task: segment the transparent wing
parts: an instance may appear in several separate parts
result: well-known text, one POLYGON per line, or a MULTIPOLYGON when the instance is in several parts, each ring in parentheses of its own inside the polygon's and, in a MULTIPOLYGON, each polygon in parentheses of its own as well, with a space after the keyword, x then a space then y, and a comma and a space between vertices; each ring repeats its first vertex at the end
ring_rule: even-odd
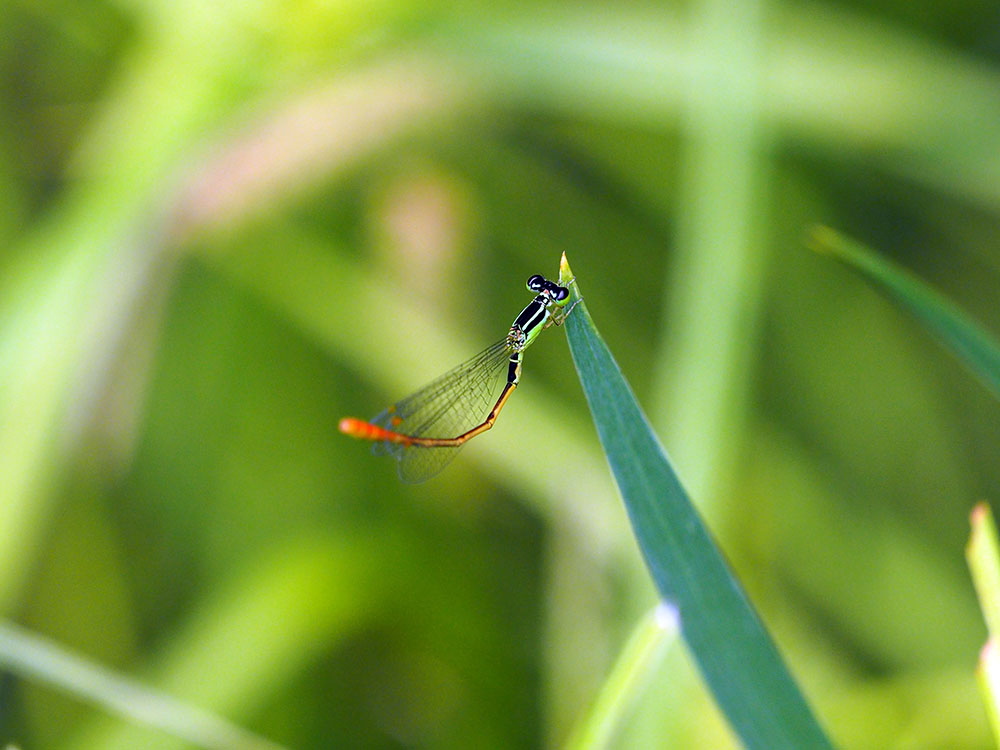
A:
MULTIPOLYGON (((454 438, 482 423, 494 405, 505 382, 505 374, 511 351, 503 339, 446 373, 415 393, 391 406, 371 420, 372 424, 400 433, 419 437, 454 438)), ((462 446, 405 446, 397 443, 381 442, 373 445, 373 452, 391 454, 397 459, 399 477, 405 482, 420 482, 436 474, 455 457, 462 446)))

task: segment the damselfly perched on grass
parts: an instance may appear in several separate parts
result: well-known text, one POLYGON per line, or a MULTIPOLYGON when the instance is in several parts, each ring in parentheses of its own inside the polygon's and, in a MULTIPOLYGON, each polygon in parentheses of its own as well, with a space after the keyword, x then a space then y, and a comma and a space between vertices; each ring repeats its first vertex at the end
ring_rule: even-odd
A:
POLYGON ((517 317, 504 338, 406 398, 392 405, 369 421, 349 417, 340 420, 339 429, 350 436, 375 442, 373 450, 377 454, 388 453, 396 458, 400 478, 407 482, 421 482, 440 472, 467 441, 491 428, 519 381, 523 353, 535 340, 541 331, 554 324, 561 325, 572 309, 569 289, 536 274, 527 279, 526 287, 537 295, 517 317), (505 383, 497 398, 493 397, 500 385, 505 368, 507 374, 505 383))

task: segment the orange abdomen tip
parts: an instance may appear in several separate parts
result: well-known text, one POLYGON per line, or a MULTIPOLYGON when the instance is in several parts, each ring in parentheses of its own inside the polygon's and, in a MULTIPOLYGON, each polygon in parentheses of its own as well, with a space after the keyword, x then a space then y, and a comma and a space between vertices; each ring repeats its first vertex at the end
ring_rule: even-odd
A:
POLYGON ((339 425, 339 430, 344 434, 355 437, 365 437, 371 431, 372 425, 365 421, 351 417, 347 417, 340 420, 339 425))

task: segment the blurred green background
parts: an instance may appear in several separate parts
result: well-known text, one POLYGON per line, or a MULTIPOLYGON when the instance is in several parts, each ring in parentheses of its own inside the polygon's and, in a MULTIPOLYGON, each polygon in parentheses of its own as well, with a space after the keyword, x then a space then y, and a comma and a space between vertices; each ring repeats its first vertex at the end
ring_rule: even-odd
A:
MULTIPOLYGON (((368 417, 503 335, 526 300, 529 274, 556 275, 560 253, 567 252, 591 312, 700 508, 831 736, 844 748, 988 748, 992 743, 973 671, 985 634, 962 554, 973 502, 1000 497, 1000 404, 922 329, 849 270, 804 248, 807 229, 819 221, 871 244, 1000 332, 1000 8, 986 1, 778 3, 707 0, 662 4, 250 2, 3 2, 0 41, 0 598, 5 618, 129 678, 291 748, 559 748, 592 702, 627 635, 655 600, 597 442, 561 331, 548 332, 526 356, 522 384, 493 432, 472 442, 442 475, 421 486, 400 485, 392 463, 336 432, 340 416, 368 417)), ((182 739, 106 714, 80 688, 60 689, 9 671, 0 683, 0 740, 25 748, 188 747, 182 739)), ((613 743, 616 748, 724 748, 736 745, 680 644, 673 645, 613 743)))

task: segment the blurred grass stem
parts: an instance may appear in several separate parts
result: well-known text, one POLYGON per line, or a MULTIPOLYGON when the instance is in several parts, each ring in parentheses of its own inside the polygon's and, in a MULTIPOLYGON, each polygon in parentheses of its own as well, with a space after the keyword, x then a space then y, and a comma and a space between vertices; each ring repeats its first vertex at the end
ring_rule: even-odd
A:
POLYGON ((199 747, 215 750, 283 750, 282 746, 255 735, 218 716, 143 686, 132 680, 70 652, 56 644, 6 621, 0 621, 0 667, 23 678, 47 683, 82 700, 87 700, 127 720, 154 727, 199 747))
POLYGON ((599 750, 608 747, 651 675, 662 663, 664 650, 675 641, 678 634, 678 624, 675 611, 668 605, 660 604, 637 623, 620 653, 589 712, 581 719, 566 745, 567 750, 599 750))

